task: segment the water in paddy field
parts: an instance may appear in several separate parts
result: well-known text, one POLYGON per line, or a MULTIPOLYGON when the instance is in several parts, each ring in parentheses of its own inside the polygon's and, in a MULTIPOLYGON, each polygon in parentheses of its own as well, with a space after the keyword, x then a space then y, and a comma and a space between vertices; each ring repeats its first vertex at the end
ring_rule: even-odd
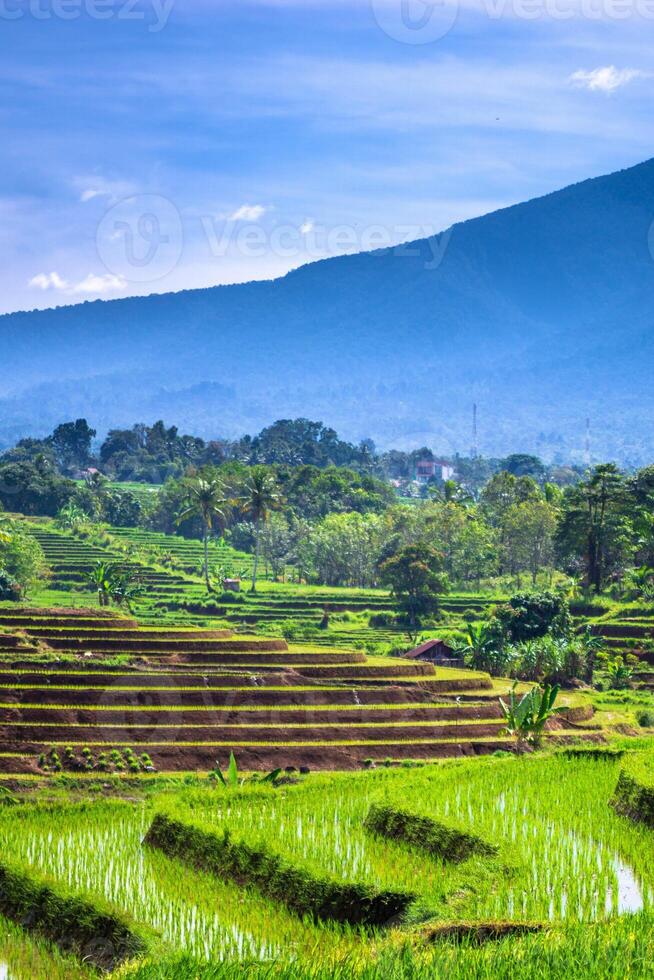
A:
POLYGON ((0 980, 11 980, 7 965, 1 962, 0 963, 0 980))
MULTIPOLYGON (((535 777, 532 788, 511 770, 492 781, 472 780, 458 784, 424 778, 413 788, 437 818, 501 844, 499 861, 482 868, 476 889, 455 879, 459 870, 369 836, 362 827, 371 798, 365 782, 358 784, 361 793, 326 790, 295 800, 277 794, 257 807, 235 795, 211 795, 197 809, 197 816, 214 823, 217 833, 230 826, 235 836, 254 842, 264 838, 293 861, 310 860, 314 866, 339 878, 419 891, 427 906, 436 909, 462 886, 462 914, 470 918, 577 920, 590 921, 651 907, 654 902, 653 877, 634 845, 639 831, 619 826, 613 815, 580 792, 571 811, 569 803, 572 782, 553 780, 545 796, 535 777), (500 871, 514 856, 516 873, 500 871)), ((269 960, 316 939, 302 934, 302 924, 281 914, 256 893, 202 879, 182 865, 140 845, 152 815, 142 810, 98 810, 90 807, 85 815, 52 814, 47 821, 0 821, 0 848, 76 889, 93 891, 161 933, 167 944, 208 960, 269 960)), ((410 808, 411 784, 398 802, 410 808)), ((11 980, 7 967, 0 962, 0 980, 11 980)))
POLYGON ((559 821, 539 814, 537 818, 527 801, 518 794, 501 793, 494 799, 482 800, 468 788, 457 790, 444 807, 444 814, 456 822, 485 816, 484 834, 488 839, 510 841, 526 856, 530 874, 530 887, 526 889, 522 881, 497 895, 494 902, 493 913, 501 917, 509 917, 538 915, 554 920, 570 918, 588 921, 611 915, 637 913, 654 902, 654 892, 612 846, 571 829, 564 829, 559 821), (547 908, 541 911, 536 906, 539 895, 546 898, 547 908))
MULTIPOLYGON (((645 906, 645 901, 641 885, 630 867, 623 862, 617 855, 614 860, 615 872, 617 880, 617 890, 616 894, 617 910, 619 914, 640 912, 645 906)), ((613 892, 610 903, 608 894, 606 911, 609 915, 614 907, 613 892)))
MULTIPOLYGON (((151 819, 140 813, 114 820, 105 814, 103 821, 71 822, 55 831, 37 828, 30 834, 23 834, 12 842, 14 854, 31 865, 76 889, 99 893, 107 900, 158 931, 172 948, 187 950, 198 958, 219 960, 232 958, 266 960, 279 953, 278 949, 237 924, 229 910, 224 910, 219 899, 203 902, 198 896, 197 877, 184 867, 142 847, 141 841, 151 819)), ((9 979, 0 966, 0 980, 9 979)))

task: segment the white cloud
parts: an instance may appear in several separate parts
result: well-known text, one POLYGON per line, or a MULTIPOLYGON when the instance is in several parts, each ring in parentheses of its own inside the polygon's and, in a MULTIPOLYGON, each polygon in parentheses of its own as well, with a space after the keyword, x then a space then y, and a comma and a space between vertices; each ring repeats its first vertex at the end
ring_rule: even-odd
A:
POLYGON ((57 272, 52 272, 47 274, 43 273, 36 274, 29 282, 28 285, 34 288, 38 288, 45 291, 51 288, 57 290, 64 291, 70 288, 68 283, 60 277, 57 272))
POLYGON ((134 193, 134 185, 124 181, 112 181, 100 176, 95 175, 74 177, 73 183, 80 192, 79 199, 83 204, 97 198, 106 198, 111 201, 117 201, 134 193))
POLYGON ((579 70, 570 75, 570 81, 579 86, 586 88, 591 91, 599 91, 610 93, 627 84, 636 78, 648 77, 648 73, 635 69, 617 69, 614 65, 600 67, 590 71, 579 70))
POLYGON ((301 234, 305 235, 310 233, 314 228, 314 223, 312 219, 307 219, 300 225, 299 230, 301 234))
POLYGON ((270 209, 262 205, 252 205, 244 204, 230 215, 229 220, 236 221, 257 221, 270 209))
POLYGON ((127 285, 126 280, 122 277, 108 273, 103 275, 97 275, 90 272, 86 278, 73 286, 72 292, 76 294, 103 294, 114 291, 124 289, 127 285))
POLYGON ((123 277, 110 274, 98 275, 90 273, 82 280, 76 283, 71 283, 64 279, 56 272, 36 274, 27 284, 33 288, 37 288, 43 291, 52 290, 69 295, 103 295, 110 292, 126 288, 127 282, 123 277))

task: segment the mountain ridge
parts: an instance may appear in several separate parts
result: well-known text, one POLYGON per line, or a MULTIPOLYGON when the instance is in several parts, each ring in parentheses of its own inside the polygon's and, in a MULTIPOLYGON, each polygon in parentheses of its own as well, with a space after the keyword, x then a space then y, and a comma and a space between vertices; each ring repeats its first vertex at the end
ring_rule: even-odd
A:
POLYGON ((650 228, 654 214, 654 159, 453 225, 439 235, 398 246, 311 262, 274 279, 12 313, 0 318, 0 331, 13 390, 0 399, 0 441, 17 432, 41 431, 71 414, 67 383, 88 383, 99 365, 112 396, 94 397, 92 388, 77 404, 99 429, 141 420, 140 412, 166 408, 168 420, 204 435, 236 435, 289 414, 319 415, 349 438, 371 435, 382 445, 430 440, 438 451, 466 450, 469 444, 471 402, 479 402, 487 451, 501 453, 515 449, 578 456, 585 416, 598 414, 598 391, 602 393, 603 429, 597 431, 597 452, 623 461, 638 460, 652 442, 654 406, 643 377, 652 354, 654 263, 650 250, 650 228), (203 412, 197 402, 198 386, 214 383, 224 388, 222 400, 209 399, 203 412), (121 380, 146 370, 147 391, 121 391, 121 380), (30 405, 30 388, 40 385, 39 404, 30 405), (402 399, 382 391, 399 385, 402 399), (443 256, 435 268, 429 267, 435 251, 443 256))

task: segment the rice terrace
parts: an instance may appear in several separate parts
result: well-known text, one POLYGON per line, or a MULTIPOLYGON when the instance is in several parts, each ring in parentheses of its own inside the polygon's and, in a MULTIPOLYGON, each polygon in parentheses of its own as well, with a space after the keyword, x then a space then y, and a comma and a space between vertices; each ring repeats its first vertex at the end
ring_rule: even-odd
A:
POLYGON ((654 973, 654 146, 652 12, 646 0, 510 0, 0 0, 1 133, 0 262, 0 980, 652 980, 654 973))
MULTIPOLYGON (((649 503, 650 469, 627 476, 606 465, 557 488, 554 468, 515 476, 516 457, 493 464, 495 473, 470 492, 454 481, 387 489, 380 455, 361 512, 339 509, 357 470, 305 468, 301 498, 292 483, 298 476, 274 463, 181 464, 163 485, 112 481, 92 467, 77 479, 66 475, 54 454, 79 423, 58 429, 38 447, 54 460, 50 477, 6 489, 27 464, 21 445, 0 457, 3 485, 2 545, 4 598, 0 605, 0 904, 3 926, 0 954, 7 976, 270 977, 513 976, 517 957, 526 976, 541 975, 544 961, 555 976, 647 976, 650 966, 649 928, 654 909, 654 748, 654 601, 645 545, 635 532, 620 580, 605 560, 595 590, 566 570, 565 545, 584 548, 576 527, 580 508, 600 490, 635 529, 649 503), (523 519, 543 544, 542 560, 534 566, 521 547, 523 519), (491 544, 480 570, 472 526, 491 544), (552 526, 534 530, 533 511, 551 510, 552 526), (307 504, 308 485, 324 497, 307 504)), ((289 439, 303 424, 278 423, 289 439)))

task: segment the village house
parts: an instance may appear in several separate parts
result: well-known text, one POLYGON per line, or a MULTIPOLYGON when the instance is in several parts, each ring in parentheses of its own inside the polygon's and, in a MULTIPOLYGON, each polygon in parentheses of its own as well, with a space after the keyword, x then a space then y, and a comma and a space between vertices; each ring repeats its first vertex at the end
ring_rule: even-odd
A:
POLYGON ((425 457, 416 461, 415 468, 415 480, 420 483, 425 483, 434 478, 439 479, 444 482, 453 478, 454 474, 454 467, 446 461, 441 459, 430 459, 425 457))

